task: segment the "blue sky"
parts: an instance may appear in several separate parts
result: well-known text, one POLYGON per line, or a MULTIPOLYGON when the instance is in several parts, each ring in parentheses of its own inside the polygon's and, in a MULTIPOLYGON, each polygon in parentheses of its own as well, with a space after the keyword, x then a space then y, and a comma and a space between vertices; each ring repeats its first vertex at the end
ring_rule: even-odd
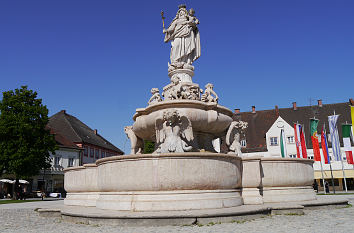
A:
POLYGON ((239 108, 243 111, 250 111, 253 104, 257 110, 273 108, 275 104, 282 108, 291 106, 292 101, 296 101, 299 106, 314 104, 316 99, 323 99, 324 103, 344 102, 353 97, 354 77, 354 0, 299 0, 295 1, 275 0, 266 0, 204 1, 200 0, 166 1, 62 0, 0 0, 0 92, 26 85, 37 92, 49 109, 51 115, 63 109, 77 117, 93 129, 97 128, 102 135, 127 152, 130 148, 122 127, 133 124, 132 118, 136 108, 145 107, 152 87, 161 88, 168 84, 167 65, 171 45, 163 43, 162 25, 160 11, 164 9, 167 25, 171 21, 181 3, 186 3, 188 8, 193 7, 200 22, 202 55, 194 64, 196 69, 194 81, 202 86, 209 82, 213 83, 220 98, 220 104, 232 109, 239 108))

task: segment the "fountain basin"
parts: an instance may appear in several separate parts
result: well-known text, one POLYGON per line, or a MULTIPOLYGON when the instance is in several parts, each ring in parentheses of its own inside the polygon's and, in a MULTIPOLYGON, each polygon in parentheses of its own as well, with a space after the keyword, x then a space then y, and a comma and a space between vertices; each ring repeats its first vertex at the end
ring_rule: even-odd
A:
MULTIPOLYGON (((134 119, 133 130, 137 136, 145 140, 155 141, 155 122, 157 118, 161 117, 164 111, 168 109, 176 109, 182 114, 188 117, 192 124, 193 130, 195 133, 195 137, 198 138, 198 135, 206 134, 210 135, 213 139, 221 136, 229 126, 232 121, 232 111, 215 103, 209 103, 193 100, 175 100, 167 101, 155 103, 145 108, 136 109, 136 113, 133 118, 134 119)), ((205 139, 196 139, 201 142, 205 139)))
POLYGON ((314 160, 305 159, 283 158, 276 157, 272 158, 266 157, 251 157, 247 158, 243 158, 242 193, 245 204, 256 204, 282 202, 294 202, 315 200, 316 196, 312 186, 314 178, 313 164, 314 160))
POLYGON ((69 168, 65 169, 64 184, 65 190, 68 192, 64 202, 65 205, 92 206, 90 207, 96 206, 96 201, 99 197, 98 193, 99 191, 98 187, 97 174, 98 172, 96 164, 85 164, 85 165, 78 167, 69 168))
POLYGON ((76 174, 74 183, 80 188, 69 184, 65 187, 68 194, 65 205, 83 205, 79 196, 83 197, 89 193, 97 195, 95 206, 100 209, 105 209, 125 211, 148 211, 181 210, 215 209, 232 207, 242 205, 242 198, 240 194, 241 182, 241 158, 226 154, 206 153, 195 152, 197 153, 182 153, 151 155, 152 154, 139 155, 119 156, 104 158, 97 161, 95 169, 97 173, 96 179, 92 178, 92 182, 96 182, 97 190, 91 188, 84 182, 79 182, 84 179, 85 169, 81 168, 75 170, 69 169, 65 170, 65 175, 67 179, 73 179, 69 177, 76 174))

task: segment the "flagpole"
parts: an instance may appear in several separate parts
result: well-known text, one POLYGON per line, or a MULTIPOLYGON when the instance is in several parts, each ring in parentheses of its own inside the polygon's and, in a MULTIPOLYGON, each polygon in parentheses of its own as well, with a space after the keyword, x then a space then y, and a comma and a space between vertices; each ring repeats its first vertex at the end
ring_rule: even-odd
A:
MULTIPOLYGON (((320 158, 321 160, 319 161, 321 166, 322 182, 323 184, 324 194, 327 194, 325 187, 324 175, 323 171, 322 158, 320 153, 320 158)), ((315 159, 315 155, 314 144, 312 140, 313 154, 313 155, 315 159)), ((315 117, 314 115, 314 117, 310 119, 317 120, 315 117)), ((310 124, 310 134, 311 132, 311 122, 310 124)), ((317 137, 317 142, 318 140, 318 135, 317 137)), ((316 128, 316 132, 317 134, 317 130, 316 128)), ((324 158, 324 155, 323 156, 324 158)))
MULTIPOLYGON (((338 135, 337 133, 339 145, 339 150, 340 158, 342 166, 343 177, 345 189, 346 194, 347 193, 347 189, 346 178, 345 173, 343 160, 341 151, 341 147, 339 137, 339 133, 337 128, 338 135)), ((334 112, 333 116, 335 116, 335 109, 334 112)), ((332 146, 332 151, 333 149, 333 144, 332 146)))
POLYGON ((324 191, 325 194, 327 194, 325 187, 325 183, 323 170, 322 161, 320 161, 321 167, 322 179, 324 191))
POLYGON ((335 193, 334 180, 333 175, 331 163, 330 164, 331 177, 332 183, 333 191, 334 195, 335 193))
MULTIPOLYGON (((327 151, 328 155, 329 159, 328 157, 330 167, 331 177, 333 192, 335 195, 335 190, 334 181, 332 168, 330 159, 331 157, 329 155, 329 150, 328 153, 327 151)), ((328 145, 327 136, 328 135, 324 135, 327 137, 325 137, 326 143, 325 141, 326 145, 328 145)), ((324 122, 324 133, 327 134, 325 124, 324 122)), ((332 146, 332 155, 333 153, 333 144, 332 146)))

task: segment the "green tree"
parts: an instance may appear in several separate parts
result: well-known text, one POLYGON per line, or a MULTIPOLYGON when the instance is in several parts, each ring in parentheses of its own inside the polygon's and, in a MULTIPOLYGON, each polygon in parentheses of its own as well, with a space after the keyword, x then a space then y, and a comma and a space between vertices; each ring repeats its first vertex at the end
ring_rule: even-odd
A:
POLYGON ((146 154, 151 154, 153 153, 155 149, 154 150, 155 146, 155 143, 151 141, 145 140, 144 141, 144 149, 143 153, 146 154))
POLYGON ((3 92, 3 97, 0 104, 0 175, 4 173, 16 175, 16 187, 18 187, 18 179, 30 177, 38 174, 41 169, 50 167, 50 152, 54 154, 56 149, 56 142, 54 137, 46 127, 48 120, 48 110, 46 106, 42 104, 42 100, 37 98, 37 93, 27 89, 27 86, 22 86, 21 89, 17 89, 5 92, 3 92))

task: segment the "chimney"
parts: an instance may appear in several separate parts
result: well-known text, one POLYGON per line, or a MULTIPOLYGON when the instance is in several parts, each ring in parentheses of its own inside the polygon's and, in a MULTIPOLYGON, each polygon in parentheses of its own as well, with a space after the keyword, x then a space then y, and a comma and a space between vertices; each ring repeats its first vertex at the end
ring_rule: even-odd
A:
POLYGON ((255 106, 252 106, 252 113, 256 113, 255 106))
POLYGON ((96 128, 94 131, 95 136, 96 135, 98 134, 98 130, 96 128))
POLYGON ((351 99, 349 99, 350 105, 353 106, 354 106, 354 101, 351 97, 351 99))
POLYGON ((295 102, 292 103, 293 107, 293 110, 297 110, 297 103, 295 102))
POLYGON ((235 110, 235 114, 240 114, 240 109, 238 108, 236 109, 235 110))
POLYGON ((278 105, 275 105, 275 111, 277 116, 279 116, 279 109, 278 105))
POLYGON ((322 100, 321 99, 316 101, 318 101, 318 107, 322 107, 323 105, 322 104, 322 100))

